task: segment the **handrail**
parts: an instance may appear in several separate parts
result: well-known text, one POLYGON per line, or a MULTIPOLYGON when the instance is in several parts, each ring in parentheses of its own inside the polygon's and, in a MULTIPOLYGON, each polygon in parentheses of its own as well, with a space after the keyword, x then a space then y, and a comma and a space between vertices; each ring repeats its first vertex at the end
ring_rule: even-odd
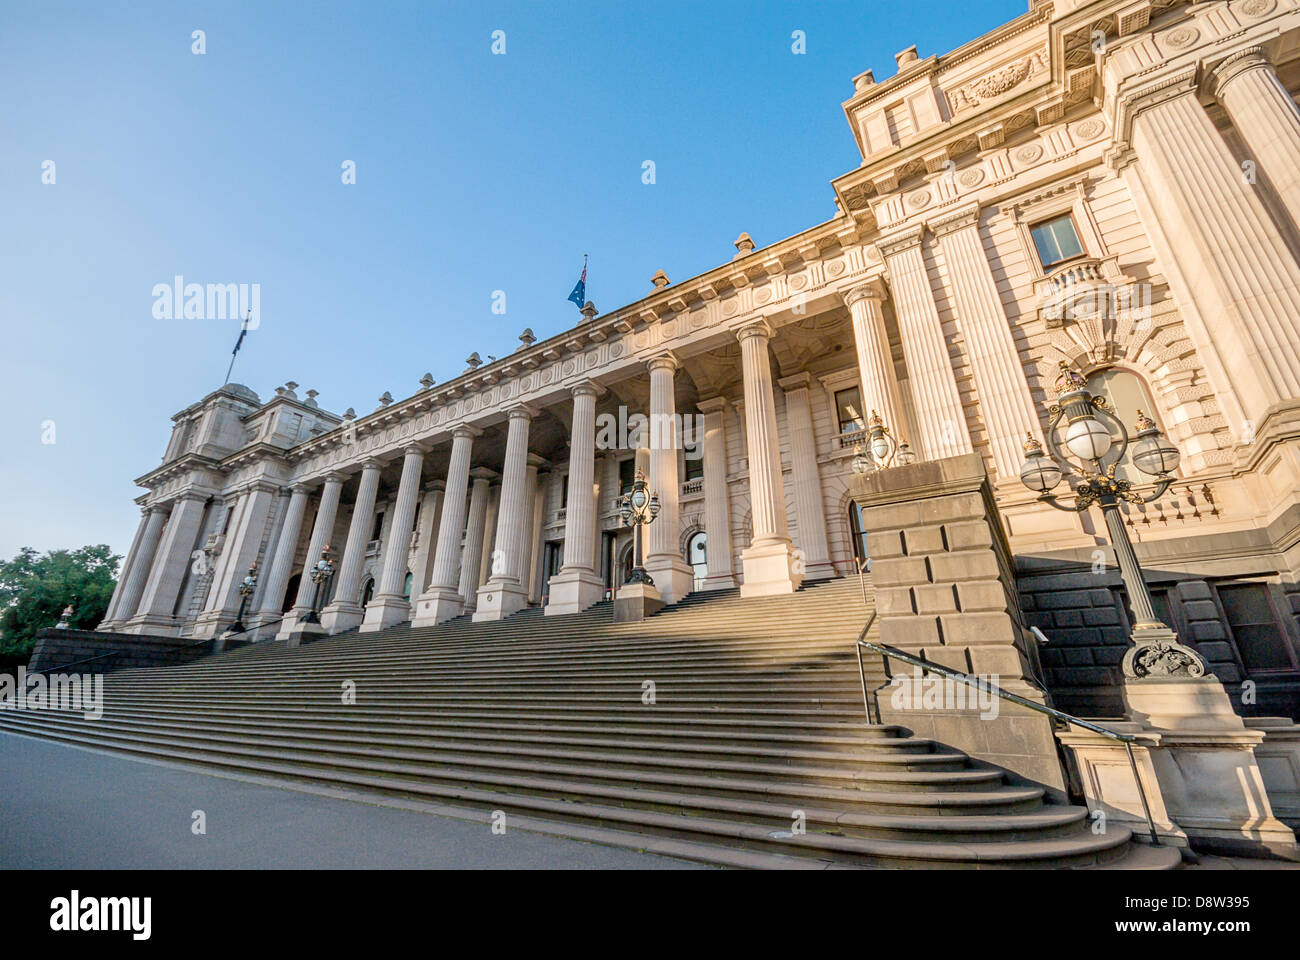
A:
POLYGON ((122 651, 117 650, 106 653, 73 661, 54 667, 50 667, 33 671, 27 671, 29 675, 35 676, 47 674, 57 670, 62 670, 68 667, 76 665, 114 657, 121 655, 122 651))
POLYGON ((913 666, 965 684, 976 689, 986 690, 1001 698, 1124 744, 1142 805, 1152 844, 1156 846, 1160 844, 1145 789, 1140 776, 1133 751, 1133 743, 1150 743, 1146 739, 1134 734, 1121 733, 1006 691, 987 681, 917 657, 892 647, 867 641, 865 637, 876 617, 875 609, 855 642, 858 659, 867 722, 872 723, 861 651, 864 646, 885 658, 886 675, 889 676, 888 659, 893 658, 913 666))

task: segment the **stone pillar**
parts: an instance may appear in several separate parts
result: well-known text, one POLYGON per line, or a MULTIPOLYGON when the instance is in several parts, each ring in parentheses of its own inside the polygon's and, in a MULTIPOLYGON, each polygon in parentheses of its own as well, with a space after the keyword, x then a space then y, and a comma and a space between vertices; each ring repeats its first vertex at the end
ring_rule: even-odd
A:
POLYGON ((481 567, 485 545, 486 519, 490 490, 490 484, 496 473, 486 468, 476 468, 470 472, 472 483, 460 570, 459 592, 463 600, 464 610, 473 611, 477 604, 477 591, 482 578, 481 567))
MULTIPOLYGON (((1001 689, 1044 705, 1048 696, 1035 680, 1038 656, 1023 622, 1008 543, 981 457, 973 454, 857 475, 851 481, 851 494, 864 513, 878 621, 879 642, 964 674, 982 677, 1001 689)), ((1005 769, 1018 779, 1042 785, 1062 800, 1065 786, 1050 717, 986 693, 978 694, 960 682, 937 680, 938 674, 915 675, 911 667, 891 660, 892 682, 874 692, 881 723, 899 723, 917 736, 930 738, 1005 769)))
POLYGON ((520 567, 521 550, 519 542, 528 508, 528 438, 530 421, 537 411, 527 405, 519 404, 510 409, 500 505, 496 530, 496 557, 502 561, 499 571, 495 566, 488 582, 479 589, 474 621, 503 619, 527 605, 527 587, 522 581, 524 574, 520 567))
POLYGON ((805 579, 823 579, 836 576, 830 558, 821 481, 817 458, 816 441, 810 407, 809 388, 811 376, 805 372, 778 381, 785 395, 787 428, 790 444, 792 469, 791 474, 798 534, 798 549, 802 552, 805 579))
POLYGON ((264 479, 252 483, 241 496, 220 560, 215 567, 205 610, 197 618, 193 635, 197 638, 216 635, 235 620, 241 600, 239 588, 251 564, 257 560, 272 508, 281 487, 264 479))
POLYGON ((491 575, 494 556, 496 549, 497 523, 500 509, 501 485, 497 483, 489 487, 483 537, 478 569, 473 580, 474 598, 466 597, 466 610, 473 610, 477 602, 477 588, 487 582, 491 575))
POLYGON ((971 205, 928 224, 938 239, 946 264, 953 304, 980 399, 979 407, 999 481, 1017 480, 1023 459, 1023 438, 1027 430, 1038 432, 1039 418, 979 231, 979 205, 971 205))
POLYGON ((595 427, 596 401, 601 388, 591 381, 584 381, 572 389, 574 403, 571 433, 565 530, 564 564, 551 579, 546 615, 577 613, 601 600, 603 593, 603 583, 595 564, 596 504, 593 495, 595 480, 595 427))
POLYGON ((419 594, 428 583, 432 573, 433 554, 436 543, 436 533, 443 497, 443 481, 436 481, 427 487, 421 502, 419 527, 415 557, 413 563, 413 586, 411 604, 413 609, 418 599, 419 594))
POLYGON ((698 402, 697 406, 704 418, 703 457, 707 574, 701 589, 711 590, 735 587, 733 566, 729 493, 726 474, 727 458, 725 431, 725 398, 715 397, 698 402))
POLYGON ((291 496, 271 566, 265 577, 263 594, 258 616, 263 622, 278 619, 283 603, 296 552, 310 490, 304 483, 296 483, 291 486, 291 496))
POLYGON ((131 632, 166 635, 175 632, 180 625, 174 614, 178 596, 200 528, 207 498, 203 493, 186 493, 177 498, 173 505, 169 519, 157 549, 157 557, 152 575, 144 590, 137 615, 130 623, 131 632))
POLYGON ((420 444, 411 444, 404 449, 403 468, 383 555, 381 572, 377 591, 365 611, 361 628, 362 632, 371 632, 409 620, 411 607, 409 599, 403 595, 402 589, 410 556, 410 543, 426 448, 420 444))
POLYGON ((374 519, 374 511, 382 462, 372 457, 362 461, 362 472, 353 508, 345 547, 338 564, 333 599, 322 611, 321 624, 326 633, 332 634, 359 626, 364 615, 359 600, 360 580, 374 519))
POLYGON ((736 335, 741 343, 753 539, 741 554, 743 574, 742 597, 794 592, 802 583, 803 573, 789 536, 777 426, 773 383, 768 348, 771 330, 765 321, 757 320, 741 328, 736 335))
POLYGON ((337 513, 344 476, 336 471, 324 475, 321 494, 293 608, 282 621, 276 639, 287 639, 298 620, 311 609, 316 586, 311 579, 312 570, 330 541, 337 513))
POLYGON ((136 558, 127 577, 119 604, 119 623, 124 622, 134 617, 139 609, 142 596, 152 568, 166 516, 162 505, 153 504, 145 508, 145 523, 136 558))
POLYGON ((455 428, 444 495, 432 576, 428 585, 418 600, 413 626, 433 625, 459 615, 463 610, 463 600, 458 590, 461 546, 466 517, 466 505, 473 440, 482 433, 479 429, 466 425, 455 428))
POLYGON ((1204 347, 1220 360, 1247 422, 1235 428, 1258 435, 1270 406, 1300 397, 1300 268, 1266 210, 1255 187, 1243 182, 1241 169, 1196 97, 1195 70, 1189 70, 1176 86, 1167 82, 1132 106, 1132 142, 1136 164, 1124 166, 1126 178, 1136 171, 1147 209, 1139 211, 1157 221, 1150 233, 1173 284, 1176 271, 1194 307, 1188 326, 1199 351, 1204 347), (1214 344, 1231 344, 1220 351, 1214 344))
POLYGON ((644 565, 665 604, 681 601, 693 588, 693 571, 681 554, 679 506, 680 490, 678 455, 680 430, 675 408, 674 379, 679 363, 674 355, 667 353, 648 361, 650 377, 649 450, 649 473, 647 477, 651 492, 658 494, 661 508, 657 518, 649 524, 644 565))
MULTIPOLYGON (((939 459, 972 452, 970 436, 957 388, 955 377, 922 251, 923 227, 912 227, 877 243, 887 262, 894 302, 913 398, 923 456, 929 459, 939 459)), ((897 437, 901 428, 887 423, 897 437)))
POLYGON ((898 439, 906 437, 907 420, 902 403, 883 314, 883 302, 887 294, 883 281, 877 279, 850 289, 843 297, 852 317, 862 394, 863 416, 869 416, 870 411, 875 410, 898 439))
POLYGON ((540 568, 542 560, 542 532, 544 523, 545 494, 550 473, 543 471, 538 476, 534 488, 532 502, 532 515, 530 527, 530 536, 531 556, 528 575, 529 597, 530 606, 540 602, 540 568))
POLYGON ((1257 163, 1257 173, 1263 175, 1273 187, 1294 224, 1300 228, 1300 109, 1279 79, 1273 66, 1259 47, 1251 47, 1228 58, 1210 75, 1214 95, 1224 107, 1257 163))
POLYGON ((116 585, 103 621, 96 627, 96 631, 110 631, 114 629, 119 618, 119 610, 126 585, 134 568, 140 545, 143 540, 148 523, 149 512, 147 508, 141 511, 141 518, 131 544, 119 573, 116 585))

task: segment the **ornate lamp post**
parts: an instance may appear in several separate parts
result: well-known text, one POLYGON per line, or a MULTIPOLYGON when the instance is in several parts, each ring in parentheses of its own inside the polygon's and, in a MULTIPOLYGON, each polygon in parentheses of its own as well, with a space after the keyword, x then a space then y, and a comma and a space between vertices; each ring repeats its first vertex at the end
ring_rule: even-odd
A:
POLYGON ((241 583, 239 590, 241 601, 235 622, 230 625, 225 632, 228 637, 236 634, 245 632, 246 628, 242 622, 247 604, 256 587, 257 580, 256 573, 257 565, 255 561, 250 566, 247 574, 241 583))
POLYGON ((868 443, 865 451, 860 442, 855 448, 855 454, 852 461, 852 468, 855 473, 862 474, 894 466, 904 466, 915 462, 916 456, 906 441, 899 442, 893 436, 876 411, 872 410, 867 427, 868 443))
POLYGON ((319 612, 323 586, 332 576, 334 570, 330 554, 331 547, 327 544, 322 551, 321 557, 312 569, 311 578, 315 586, 311 608, 302 619, 301 624, 320 624, 319 612))
POLYGON ((1061 504, 1051 492, 1063 478, 1059 462, 1045 455, 1041 446, 1030 433, 1025 444, 1026 459, 1019 474, 1023 484, 1039 495, 1038 499, 1062 511, 1082 513, 1094 504, 1100 506, 1135 618, 1131 646, 1121 665, 1126 679, 1162 676, 1201 677, 1206 667, 1196 652, 1177 642, 1177 634, 1158 618, 1120 511, 1120 501, 1143 505, 1160 497, 1175 479, 1172 474, 1179 464, 1179 451, 1141 411, 1135 428, 1136 443, 1103 397, 1091 395, 1082 376, 1062 360, 1056 386, 1059 400, 1049 407, 1050 422, 1046 437, 1053 456, 1073 467, 1084 478, 1073 488, 1074 504, 1061 504), (1132 444, 1131 463, 1142 472, 1157 479, 1155 490, 1145 497, 1133 491, 1131 481, 1116 477, 1116 470, 1132 444), (1057 435, 1062 419, 1065 423, 1064 449, 1057 435))
POLYGON ((634 536, 634 567, 625 583, 653 585, 653 580, 643 566, 643 527, 654 521, 660 510, 660 503, 657 493, 650 492, 642 470, 638 469, 631 490, 617 501, 622 524, 633 526, 634 536))

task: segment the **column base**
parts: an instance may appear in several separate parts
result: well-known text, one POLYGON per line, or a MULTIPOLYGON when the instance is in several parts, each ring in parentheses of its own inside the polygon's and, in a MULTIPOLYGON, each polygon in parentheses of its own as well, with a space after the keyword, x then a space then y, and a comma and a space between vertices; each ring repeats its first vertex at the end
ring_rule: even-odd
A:
MULTIPOLYGON (((119 622, 116 632, 134 634, 146 634, 160 636, 179 636, 182 625, 176 618, 168 616, 161 616, 145 614, 134 617, 124 622, 119 622)), ((202 636, 213 636, 216 632, 215 628, 212 632, 202 636)))
POLYGON ((308 623, 300 623, 290 630, 286 638, 286 647, 293 648, 328 636, 325 628, 321 623, 312 622, 308 623))
POLYGON ((741 597, 777 595, 792 593, 799 588, 804 578, 801 571, 802 561, 797 558, 792 544, 788 540, 763 543, 755 543, 741 553, 743 576, 741 597))
POLYGON ((278 625, 273 639, 280 640, 287 640, 296 626, 303 616, 307 614, 309 608, 302 608, 294 607, 287 613, 278 625))
POLYGON ((705 578, 700 588, 703 591, 709 591, 727 589, 731 589, 736 587, 736 579, 733 573, 724 573, 726 574, 709 575, 705 578))
POLYGON ((411 619, 411 605, 407 599, 399 595, 379 595, 372 598, 366 608, 359 632, 374 632, 411 619))
POLYGON ((654 585, 641 583, 628 583, 620 587, 613 604, 613 622, 628 622, 639 621, 659 611, 665 604, 654 585))
POLYGON ((646 558, 644 565, 647 572, 651 577, 664 604, 676 603, 683 599, 692 591, 694 584, 694 569, 678 556, 657 555, 646 558))
POLYGON ((593 571, 580 569, 567 570, 563 569, 550 579, 549 592, 549 599, 544 612, 546 616, 579 613, 603 599, 604 587, 603 579, 593 571))
POLYGON ((363 617, 363 611, 359 604, 353 603, 336 602, 329 605, 321 612, 320 619, 325 631, 331 635, 357 627, 361 624, 363 617))
POLYGON ((517 581, 490 579, 485 585, 479 588, 477 595, 477 605, 472 617, 474 622, 501 620, 528 606, 528 590, 517 581))
POLYGON ((412 622, 413 627, 433 626, 461 615, 464 611, 463 599, 454 587, 435 587, 425 592, 418 599, 412 622))

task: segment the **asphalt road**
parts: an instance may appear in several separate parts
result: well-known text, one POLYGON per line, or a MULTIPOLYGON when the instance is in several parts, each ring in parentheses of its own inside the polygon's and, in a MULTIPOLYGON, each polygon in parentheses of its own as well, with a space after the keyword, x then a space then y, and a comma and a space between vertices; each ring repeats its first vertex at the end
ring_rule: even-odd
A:
POLYGON ((427 869, 689 869, 698 864, 511 828, 508 818, 504 834, 493 834, 490 824, 257 784, 98 753, 0 732, 0 869, 422 868, 427 869), (201 811, 205 833, 195 833, 195 811, 201 811))

